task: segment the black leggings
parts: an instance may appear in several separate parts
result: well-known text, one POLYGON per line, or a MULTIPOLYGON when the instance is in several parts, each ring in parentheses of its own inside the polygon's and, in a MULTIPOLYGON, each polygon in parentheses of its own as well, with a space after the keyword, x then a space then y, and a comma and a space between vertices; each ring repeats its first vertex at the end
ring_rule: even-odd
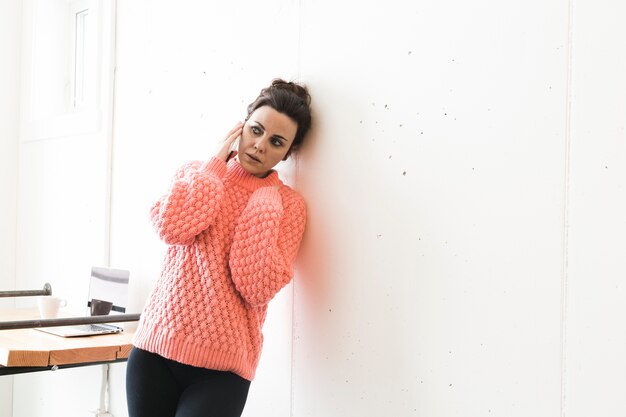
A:
POLYGON ((213 417, 240 417, 245 405, 250 385, 249 381, 233 373, 200 368, 182 364, 134 347, 128 359, 126 377, 127 398, 129 417, 190 417, 194 416, 213 417))

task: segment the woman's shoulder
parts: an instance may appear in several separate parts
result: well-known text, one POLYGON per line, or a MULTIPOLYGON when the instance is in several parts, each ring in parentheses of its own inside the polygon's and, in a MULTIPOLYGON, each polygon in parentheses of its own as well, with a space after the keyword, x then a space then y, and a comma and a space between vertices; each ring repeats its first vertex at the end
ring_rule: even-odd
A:
POLYGON ((300 193, 289 186, 281 182, 279 189, 280 194, 283 202, 283 206, 300 207, 303 209, 306 209, 306 203, 303 197, 300 193))
POLYGON ((179 166, 176 170, 172 179, 174 180, 178 180, 186 178, 190 173, 195 171, 199 169, 202 164, 202 161, 192 160, 194 161, 189 161, 179 166))
POLYGON ((225 162, 217 158, 213 157, 207 160, 193 160, 183 163, 177 170, 174 179, 188 179, 193 173, 201 173, 211 175, 211 174, 216 175, 221 178, 226 171, 226 166, 225 162))

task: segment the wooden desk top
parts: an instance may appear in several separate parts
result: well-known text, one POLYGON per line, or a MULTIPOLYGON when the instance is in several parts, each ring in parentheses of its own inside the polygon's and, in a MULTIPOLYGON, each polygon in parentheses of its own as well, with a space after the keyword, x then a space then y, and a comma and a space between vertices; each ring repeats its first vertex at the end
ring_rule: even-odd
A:
MULTIPOLYGON (((34 366, 38 367, 108 361, 127 358, 132 347, 131 342, 137 322, 124 326, 119 323, 113 323, 124 328, 124 332, 116 334, 66 338, 46 333, 33 329, 0 330, 0 365, 7 367, 17 367, 34 366)), ((0 310, 0 321, 39 319, 38 309, 15 309, 13 310, 0 310)))

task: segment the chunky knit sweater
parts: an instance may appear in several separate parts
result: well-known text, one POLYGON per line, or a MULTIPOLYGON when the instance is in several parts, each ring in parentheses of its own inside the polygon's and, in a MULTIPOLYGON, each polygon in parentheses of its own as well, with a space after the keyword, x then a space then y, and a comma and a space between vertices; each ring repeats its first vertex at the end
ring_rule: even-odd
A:
POLYGON ((152 206, 151 220, 159 236, 168 246, 161 275, 145 306, 134 340, 135 346, 185 364, 211 369, 233 372, 248 380, 254 379, 263 343, 262 327, 265 320, 268 302, 292 279, 292 267, 305 227, 306 211, 303 199, 293 190, 282 183, 274 170, 266 178, 258 178, 246 172, 236 160, 225 162, 215 157, 204 163, 196 161, 185 165, 178 170, 167 193, 152 206))

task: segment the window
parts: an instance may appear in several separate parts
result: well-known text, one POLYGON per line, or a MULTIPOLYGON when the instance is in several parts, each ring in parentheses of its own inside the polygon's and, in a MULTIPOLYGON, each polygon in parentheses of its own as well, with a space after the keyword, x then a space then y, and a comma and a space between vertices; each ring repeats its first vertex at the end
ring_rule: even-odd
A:
POLYGON ((106 114, 112 107, 110 90, 112 86, 113 73, 111 64, 114 32, 113 12, 114 0, 24 0, 23 73, 22 140, 27 141, 100 132, 106 114))

